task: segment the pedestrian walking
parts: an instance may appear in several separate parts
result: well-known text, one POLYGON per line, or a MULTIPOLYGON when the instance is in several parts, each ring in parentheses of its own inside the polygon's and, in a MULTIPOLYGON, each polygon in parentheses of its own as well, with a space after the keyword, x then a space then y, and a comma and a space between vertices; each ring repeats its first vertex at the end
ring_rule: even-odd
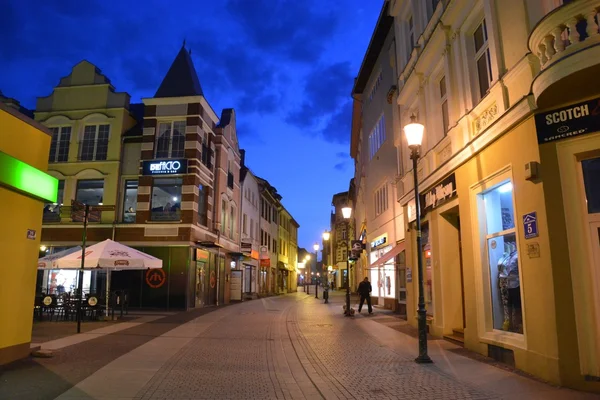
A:
POLYGON ((333 292, 334 288, 334 281, 331 281, 331 289, 333 292))
POLYGON ((358 292, 360 296, 360 301, 358 310, 359 314, 366 299, 367 302, 369 315, 373 313, 370 294, 372 291, 372 287, 367 277, 365 277, 363 281, 359 284, 358 288, 358 292))

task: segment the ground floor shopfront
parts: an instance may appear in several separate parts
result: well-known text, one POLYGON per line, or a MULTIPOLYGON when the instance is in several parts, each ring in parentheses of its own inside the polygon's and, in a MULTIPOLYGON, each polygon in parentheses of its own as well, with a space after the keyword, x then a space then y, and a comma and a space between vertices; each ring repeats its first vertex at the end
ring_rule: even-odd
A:
MULTIPOLYGON (((408 321, 416 327, 417 295, 418 291, 417 250, 423 255, 424 292, 429 333, 439 336, 463 333, 465 347, 507 363, 550 382, 586 390, 599 391, 600 349, 597 339, 600 333, 600 282, 598 272, 600 268, 600 192, 600 133, 546 144, 539 144, 534 115, 529 115, 483 150, 421 191, 420 199, 422 216, 421 248, 416 250, 416 232, 414 222, 407 218, 407 280, 408 321)), ((406 216, 414 215, 407 206, 406 216)))

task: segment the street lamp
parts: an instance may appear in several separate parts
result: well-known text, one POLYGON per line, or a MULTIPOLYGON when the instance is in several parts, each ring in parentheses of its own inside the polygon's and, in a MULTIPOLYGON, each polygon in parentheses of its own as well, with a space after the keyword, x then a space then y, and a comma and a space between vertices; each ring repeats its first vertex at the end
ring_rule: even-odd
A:
MULTIPOLYGON (((315 270, 317 270, 318 260, 318 255, 319 245, 320 244, 316 243, 313 246, 314 251, 315 249, 315 270)), ((315 282, 315 298, 318 299, 318 279, 316 279, 315 282)), ((317 276, 319 275, 317 272, 317 276)))
POLYGON ((426 316, 426 311, 424 297, 424 290, 421 239, 421 222, 417 167, 419 152, 423 137, 424 126, 416 121, 416 117, 412 114, 411 122, 404 127, 404 131, 408 144, 410 150, 413 167, 414 191, 416 220, 416 237, 417 257, 418 279, 418 329, 419 355, 414 361, 418 363, 433 363, 432 359, 428 356, 427 347, 426 316))
MULTIPOLYGON (((328 263, 330 254, 331 254, 331 247, 329 246, 328 245, 327 258, 325 256, 325 243, 324 245, 322 257, 323 269, 325 272, 325 263, 328 263)), ((331 235, 329 231, 325 231, 322 235, 323 239, 324 242, 328 242, 329 244, 329 240, 331 235)), ((329 278, 328 274, 324 274, 326 279, 325 278, 325 282, 329 288, 329 278)))
MULTIPOLYGON (((311 276, 307 271, 306 281, 304 283, 305 292, 308 294, 310 294, 310 283, 312 283, 311 276)), ((306 265, 308 265, 310 271, 312 268, 310 264, 309 263, 311 257, 310 254, 307 254, 304 259, 306 265)))
MULTIPOLYGON (((349 284, 350 276, 350 265, 349 258, 350 252, 348 255, 346 262, 346 275, 347 273, 346 280, 346 311, 345 316, 351 316, 350 309, 350 282, 349 284)), ((351 207, 344 207, 341 209, 343 218, 347 220, 351 217, 352 209, 351 207)))

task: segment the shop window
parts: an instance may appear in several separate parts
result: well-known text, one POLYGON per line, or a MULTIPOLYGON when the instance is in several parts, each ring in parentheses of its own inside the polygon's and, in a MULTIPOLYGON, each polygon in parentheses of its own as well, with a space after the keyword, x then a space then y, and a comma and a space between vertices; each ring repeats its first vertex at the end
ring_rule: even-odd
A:
POLYGON ((88 125, 84 127, 83 139, 81 143, 80 156, 80 160, 89 161, 107 160, 107 155, 110 126, 109 124, 104 124, 100 125, 88 125))
POLYGON ((123 223, 135 223, 136 219, 137 200, 138 188, 138 180, 125 180, 125 186, 123 204, 123 223))
POLYGON ((81 180, 77 181, 76 197, 75 199, 80 202, 89 205, 103 205, 103 189, 104 181, 100 179, 101 180, 81 180))
POLYGON ((156 158, 180 158, 184 156, 185 138, 186 121, 173 121, 171 122, 161 122, 159 126, 156 151, 156 158))
POLYGON ((600 185, 597 183, 600 182, 600 157, 598 158, 588 159, 581 162, 582 167, 588 213, 591 214, 600 213, 600 185))
POLYGON ((200 184, 198 187, 199 191, 198 196, 198 221, 202 226, 207 226, 208 222, 208 212, 207 207, 208 203, 207 198, 208 200, 208 188, 204 185, 200 184))
POLYGON ((64 162, 68 161, 68 157, 69 147, 71 135, 71 126, 64 126, 62 127, 54 127, 50 128, 52 135, 49 158, 49 162, 64 162))
POLYGON ((44 207, 43 214, 43 222, 60 222, 61 218, 60 217, 60 208, 63 204, 64 191, 64 187, 65 181, 60 179, 58 184, 57 203, 46 203, 44 207))
POLYGON ((493 329, 523 334, 522 314, 522 304, 520 288, 520 278, 513 201, 513 187, 511 182, 507 181, 491 190, 480 195, 483 200, 480 204, 485 218, 485 235, 490 284, 493 329))
POLYGON ((182 178, 162 178, 158 179, 154 179, 152 190, 151 219, 153 221, 179 221, 181 217, 181 204, 182 182, 182 178))

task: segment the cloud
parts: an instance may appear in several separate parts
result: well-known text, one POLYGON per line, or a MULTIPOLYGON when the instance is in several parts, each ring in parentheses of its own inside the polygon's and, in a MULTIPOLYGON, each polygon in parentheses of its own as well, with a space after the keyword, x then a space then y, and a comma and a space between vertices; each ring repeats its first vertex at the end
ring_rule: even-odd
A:
POLYGON ((337 6, 327 8, 322 1, 317 2, 313 8, 308 1, 286 0, 281 0, 277 2, 270 0, 228 0, 227 9, 230 13, 242 26, 252 44, 267 53, 274 54, 299 62, 310 63, 319 58, 325 47, 325 41, 334 34, 340 23, 340 13, 336 11, 337 6))
POLYGON ((315 67, 307 76, 304 87, 304 100, 298 108, 290 112, 287 117, 288 122, 302 129, 310 131, 318 131, 325 140, 338 143, 347 143, 350 137, 351 111, 351 104, 350 93, 353 80, 349 62, 339 62, 333 64, 315 67))
POLYGON ((346 162, 339 162, 334 165, 334 168, 339 171, 344 171, 346 168, 346 162))

